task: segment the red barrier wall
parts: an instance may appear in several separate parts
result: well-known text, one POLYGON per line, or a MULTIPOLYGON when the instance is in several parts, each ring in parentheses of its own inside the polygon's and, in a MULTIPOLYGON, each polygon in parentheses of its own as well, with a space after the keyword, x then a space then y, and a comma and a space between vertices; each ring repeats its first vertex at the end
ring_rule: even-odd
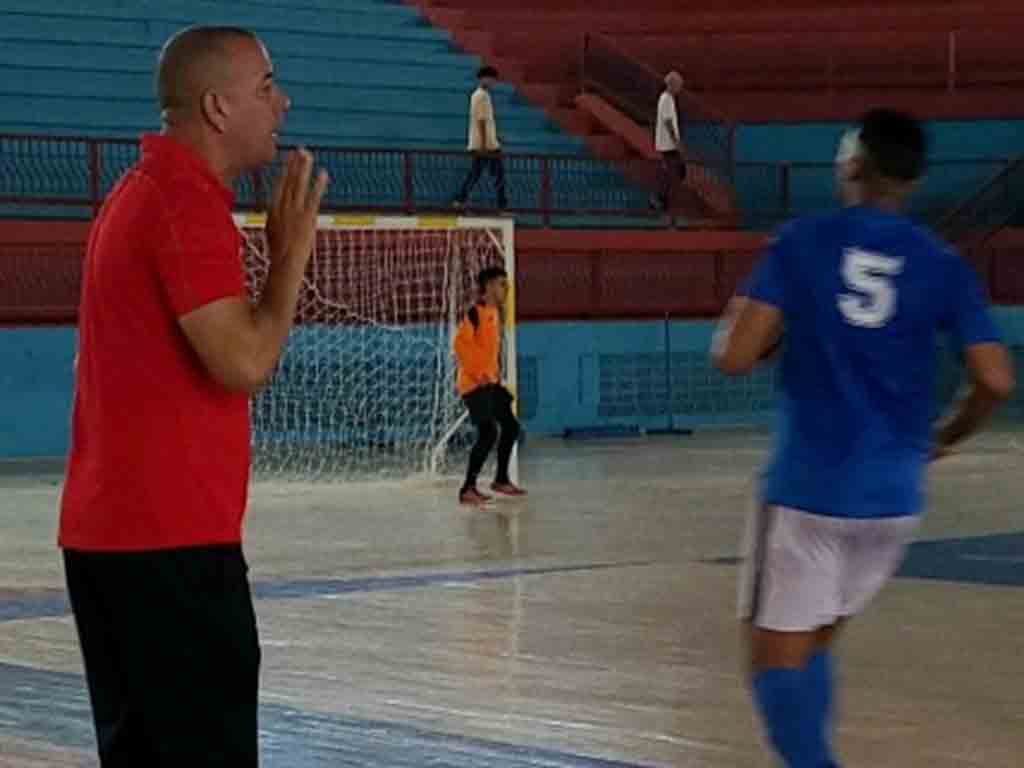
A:
MULTIPOLYGON (((523 321, 547 319, 603 319, 704 316, 715 315, 749 267, 762 241, 762 236, 735 232, 669 232, 523 230, 517 231, 518 315, 523 321)), ((73 324, 76 315, 81 274, 81 259, 89 226, 88 222, 0 221, 0 324, 73 324)))
POLYGON ((37 325, 74 323, 77 310, 81 277, 81 260, 89 228, 89 222, 35 221, 0 220, 0 325, 22 324, 37 325))
POLYGON ((690 233, 617 231, 601 232, 564 232, 548 230, 517 231, 516 242, 518 280, 517 309, 521 320, 656 318, 660 317, 704 317, 717 315, 740 279, 746 275, 764 242, 764 235, 731 231, 690 233))
MULTIPOLYGON (((630 318, 707 317, 716 315, 751 268, 766 240, 762 233, 725 232, 519 230, 516 235, 518 315, 521 321, 556 320, 606 320, 630 318)), ((89 227, 87 222, 30 221, 0 221, 0 324, 74 324, 81 276, 81 259, 89 227)), ((998 235, 974 261, 987 280, 994 300, 1004 304, 1024 304, 1024 230, 1010 230, 998 235)))
MULTIPOLYGON (((669 11, 681 13, 763 11, 766 4, 760 0, 701 0, 686 2, 679 0, 635 0, 627 5, 620 0, 414 0, 411 4, 435 8, 457 8, 479 10, 495 10, 526 9, 542 11, 626 11, 632 13, 648 11, 669 11)), ((908 9, 936 13, 983 14, 999 10, 1019 8, 1017 0, 888 0, 883 7, 891 10, 908 9)), ((839 2, 826 2, 822 0, 777 0, 770 5, 771 9, 783 12, 815 11, 850 15, 879 10, 880 4, 875 0, 843 0, 839 2)))

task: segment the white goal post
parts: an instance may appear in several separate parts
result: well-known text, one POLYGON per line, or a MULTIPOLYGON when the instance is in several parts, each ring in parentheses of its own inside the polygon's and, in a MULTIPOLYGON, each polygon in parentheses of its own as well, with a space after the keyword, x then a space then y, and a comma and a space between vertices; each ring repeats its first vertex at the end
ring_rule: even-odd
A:
MULTIPOLYGON (((476 276, 483 267, 503 266, 510 276, 510 292, 504 318, 502 374, 508 388, 517 393, 514 223, 512 219, 438 216, 321 215, 315 248, 301 290, 296 322, 269 387, 252 403, 254 470, 257 479, 325 480, 394 479, 462 473, 473 435, 456 388, 456 366, 452 346, 457 325, 477 296, 476 276)), ((238 214, 235 219, 243 234, 250 291, 255 301, 262 289, 269 266, 262 214, 238 214)))

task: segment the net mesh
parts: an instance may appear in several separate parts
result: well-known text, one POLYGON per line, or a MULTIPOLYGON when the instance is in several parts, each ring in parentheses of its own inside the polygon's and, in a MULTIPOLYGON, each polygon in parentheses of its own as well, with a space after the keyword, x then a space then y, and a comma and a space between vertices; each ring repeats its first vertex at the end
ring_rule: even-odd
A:
MULTIPOLYGON (((457 324, 476 296, 476 276, 485 266, 510 266, 502 228, 321 228, 301 290, 296 322, 270 386, 253 401, 254 473, 258 479, 313 480, 394 479, 451 474, 465 458, 472 438, 456 388, 456 368, 452 347, 457 324)), ((263 228, 243 226, 251 294, 257 300, 268 275, 269 260, 263 228)))

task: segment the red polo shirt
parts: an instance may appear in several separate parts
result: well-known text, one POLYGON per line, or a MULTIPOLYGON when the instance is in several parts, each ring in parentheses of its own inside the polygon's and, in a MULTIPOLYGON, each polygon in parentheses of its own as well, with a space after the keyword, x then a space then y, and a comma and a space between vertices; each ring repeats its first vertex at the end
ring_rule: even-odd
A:
POLYGON ((59 542, 65 548, 89 551, 137 551, 240 542, 250 468, 250 432, 248 396, 227 391, 208 374, 177 322, 181 316, 221 298, 246 295, 240 235, 232 219, 233 195, 192 150, 163 135, 143 138, 143 159, 120 180, 92 227, 85 259, 79 321, 79 357, 69 462, 62 501, 59 542))

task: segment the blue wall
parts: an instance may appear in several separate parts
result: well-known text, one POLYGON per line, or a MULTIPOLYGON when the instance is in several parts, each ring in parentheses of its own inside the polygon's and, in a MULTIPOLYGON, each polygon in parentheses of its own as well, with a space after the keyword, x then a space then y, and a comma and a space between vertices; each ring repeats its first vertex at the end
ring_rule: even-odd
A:
MULTIPOLYGON (((830 162, 834 155, 839 137, 851 124, 830 122, 793 125, 767 124, 749 124, 738 127, 736 142, 736 160, 752 162, 830 162)), ((928 124, 932 157, 937 160, 953 158, 1002 157, 1024 153, 1024 121, 983 120, 979 121, 933 121, 928 124)))
MULTIPOLYGON (((671 376, 666 378, 666 338, 664 322, 523 324, 519 329, 520 407, 527 430, 533 434, 560 433, 565 429, 619 424, 652 429, 766 423, 771 413, 775 381, 775 371, 766 369, 750 379, 726 379, 711 369, 706 358, 713 324, 709 322, 674 322, 669 325, 671 376)), ((75 329, 0 329, 0 355, 6 366, 0 374, 0 457, 57 456, 67 451, 75 329)), ((996 312, 1009 344, 1024 345, 1024 310, 1000 309, 996 312)), ((1016 416, 1024 412, 1024 399, 1017 399, 1008 412, 1016 416)))
POLYGON ((43 456, 63 455, 69 437, 70 408, 73 384, 73 360, 75 348, 75 333, 72 328, 19 330, 0 329, 0 355, 4 365, 0 373, 0 457, 43 456))
MULTIPOLYGON (((929 123, 933 164, 912 200, 911 213, 921 220, 934 221, 978 189, 1004 167, 1003 159, 1024 153, 1024 121, 937 121, 929 123), (984 157, 988 162, 953 163, 954 160, 976 160, 984 157)), ((843 123, 808 123, 796 125, 742 125, 737 132, 736 152, 739 163, 826 163, 824 167, 791 167, 789 179, 789 215, 800 215, 830 207, 834 198, 834 178, 831 164, 840 134, 852 125, 843 123)), ((736 184, 742 208, 749 213, 748 219, 751 226, 773 226, 781 193, 781 179, 767 167, 739 165, 736 184)))

